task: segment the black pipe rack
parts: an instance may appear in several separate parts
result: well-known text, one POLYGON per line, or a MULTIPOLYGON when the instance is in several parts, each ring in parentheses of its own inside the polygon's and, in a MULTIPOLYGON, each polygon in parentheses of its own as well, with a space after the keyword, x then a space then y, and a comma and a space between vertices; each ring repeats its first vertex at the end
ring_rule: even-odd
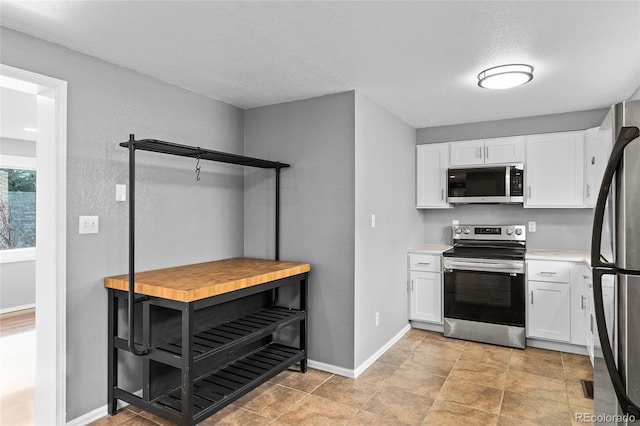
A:
POLYGON ((306 319, 307 297, 307 273, 263 285, 266 290, 255 288, 236 291, 234 298, 257 295, 261 292, 272 292, 272 301, 252 314, 192 335, 195 310, 224 303, 228 296, 217 296, 198 303, 184 303, 143 296, 135 297, 135 154, 138 150, 197 159, 196 172, 199 181, 199 161, 205 160, 251 167, 275 170, 275 260, 279 260, 280 234, 280 171, 289 164, 152 139, 137 139, 131 134, 128 141, 118 144, 129 150, 129 230, 128 291, 109 289, 109 414, 115 414, 117 399, 131 403, 176 423, 195 424, 290 365, 299 362, 301 371, 307 372, 307 332, 306 319), (144 359, 144 372, 143 399, 117 387, 117 350, 125 350, 144 359), (149 338, 152 309, 160 309, 164 307, 182 313, 181 338, 161 345, 153 345, 149 338), (182 370, 181 386, 162 396, 155 395, 148 377, 152 361, 182 370), (195 382, 194 363, 202 364, 225 352, 230 352, 247 344, 255 348, 243 358, 195 382), (279 329, 300 322, 300 349, 272 343, 268 336, 279 329), (301 297, 299 310, 284 309, 277 306, 278 288, 284 285, 299 285, 301 297), (118 299, 127 299, 128 340, 118 336, 118 299), (137 347, 135 333, 136 304, 143 305, 143 347, 137 347), (240 371, 242 379, 240 383, 222 392, 216 383, 231 373, 227 370, 240 371), (202 408, 200 402, 207 401, 202 408))

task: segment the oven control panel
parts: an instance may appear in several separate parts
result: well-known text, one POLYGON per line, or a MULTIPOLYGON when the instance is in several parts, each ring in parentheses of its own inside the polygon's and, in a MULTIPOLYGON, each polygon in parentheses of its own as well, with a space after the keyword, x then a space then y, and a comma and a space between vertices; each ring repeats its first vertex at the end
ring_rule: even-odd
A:
POLYGON ((453 241, 464 240, 487 240, 510 241, 525 241, 526 239, 525 225, 454 225, 452 228, 453 241))

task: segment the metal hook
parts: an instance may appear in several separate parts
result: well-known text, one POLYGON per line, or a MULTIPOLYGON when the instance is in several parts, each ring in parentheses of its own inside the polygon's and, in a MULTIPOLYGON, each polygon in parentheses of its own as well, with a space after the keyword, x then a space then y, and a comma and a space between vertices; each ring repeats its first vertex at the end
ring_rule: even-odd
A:
POLYGON ((196 176, 196 180, 199 181, 200 181, 200 171, 201 169, 200 164, 201 154, 198 146, 198 153, 196 158, 197 160, 195 170, 196 176))

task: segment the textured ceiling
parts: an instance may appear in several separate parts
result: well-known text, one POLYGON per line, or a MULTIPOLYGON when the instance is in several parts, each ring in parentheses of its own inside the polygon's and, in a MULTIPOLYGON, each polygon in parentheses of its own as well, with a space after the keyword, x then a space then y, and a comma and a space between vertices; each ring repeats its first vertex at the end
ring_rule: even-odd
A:
POLYGON ((640 1, 466 2, 456 1, 318 2, 110 1, 1 1, 0 24, 140 72, 243 108, 248 108, 356 89, 415 127, 423 127, 601 108, 628 98, 640 84, 640 1), (506 91, 490 91, 478 88, 476 75, 484 69, 501 63, 529 63, 535 67, 534 78, 528 85, 506 91))

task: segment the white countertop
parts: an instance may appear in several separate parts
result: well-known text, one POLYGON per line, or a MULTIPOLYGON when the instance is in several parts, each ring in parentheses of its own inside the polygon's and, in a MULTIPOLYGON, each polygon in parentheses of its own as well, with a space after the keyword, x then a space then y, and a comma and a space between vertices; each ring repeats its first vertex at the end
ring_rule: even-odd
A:
POLYGON ((452 247, 449 245, 424 244, 423 244, 408 248, 408 253, 431 254, 439 255, 452 247))
POLYGON ((529 249, 526 250, 526 260, 555 260, 559 261, 582 262, 589 266, 591 255, 589 251, 561 250, 530 249, 529 249))
MULTIPOLYGON (((526 260, 552 260, 559 261, 582 262, 589 266, 591 256, 589 251, 565 250, 537 249, 527 249, 526 254, 526 260)), ((438 255, 451 248, 451 245, 428 244, 422 244, 408 248, 408 253, 431 254, 438 255)))

